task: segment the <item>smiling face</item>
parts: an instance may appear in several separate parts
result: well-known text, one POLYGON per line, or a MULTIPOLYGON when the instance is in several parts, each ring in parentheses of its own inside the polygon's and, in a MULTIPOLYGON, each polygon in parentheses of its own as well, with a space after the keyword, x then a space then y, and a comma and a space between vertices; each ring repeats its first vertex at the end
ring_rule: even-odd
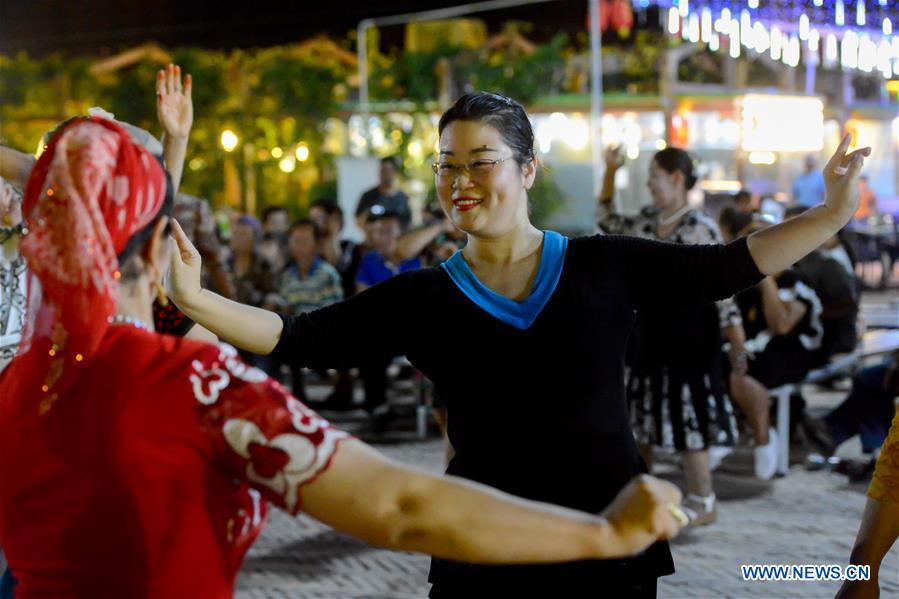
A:
POLYGON ((479 237, 496 238, 528 223, 527 192, 533 184, 536 173, 536 163, 532 160, 523 167, 515 160, 513 152, 498 129, 480 121, 456 120, 446 126, 441 135, 438 163, 459 166, 481 161, 481 167, 489 165, 489 161, 500 161, 484 172, 473 173, 461 171, 450 175, 436 175, 437 194, 442 208, 458 229, 479 237))
POLYGON ((677 203, 680 198, 686 194, 684 174, 679 170, 669 173, 655 161, 650 164, 649 175, 647 182, 653 202, 654 206, 660 210, 664 210, 677 203))

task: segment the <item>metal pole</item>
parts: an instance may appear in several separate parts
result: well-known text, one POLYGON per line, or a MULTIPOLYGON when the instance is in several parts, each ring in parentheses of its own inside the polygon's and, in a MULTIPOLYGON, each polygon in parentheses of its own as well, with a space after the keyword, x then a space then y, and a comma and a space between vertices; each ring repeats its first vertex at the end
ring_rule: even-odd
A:
POLYGON ((368 112, 369 108, 369 101, 367 53, 367 30, 374 24, 372 19, 361 20, 358 25, 357 30, 357 56, 358 64, 360 109, 364 114, 368 112))
POLYGON ((601 33, 599 27, 600 22, 599 15, 599 0, 588 0, 589 4, 591 63, 591 134, 593 173, 593 197, 597 198, 601 190, 602 176, 601 170, 602 166, 601 122, 602 102, 602 82, 601 33))

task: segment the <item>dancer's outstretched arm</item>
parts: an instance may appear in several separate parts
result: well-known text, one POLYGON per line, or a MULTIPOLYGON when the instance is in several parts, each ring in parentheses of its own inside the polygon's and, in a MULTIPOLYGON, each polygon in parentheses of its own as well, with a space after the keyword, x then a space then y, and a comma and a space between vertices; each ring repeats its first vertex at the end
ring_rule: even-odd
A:
POLYGON ((262 355, 270 354, 280 339, 283 326, 281 318, 273 312, 232 301, 201 287, 201 256, 187 237, 179 223, 172 219, 172 233, 178 250, 173 252, 169 275, 167 279, 168 295, 186 315, 213 333, 220 339, 241 349, 262 355))
POLYGON ((518 498, 477 483, 453 477, 434 475, 393 462, 359 441, 347 440, 340 445, 328 470, 312 483, 301 488, 301 503, 303 511, 338 530, 354 535, 372 544, 392 549, 421 552, 444 558, 477 563, 542 563, 631 556, 643 550, 660 538, 669 538, 677 533, 679 524, 669 508, 669 503, 679 504, 681 494, 673 485, 645 475, 634 479, 600 516, 548 504, 518 498))
POLYGON ((866 156, 871 154, 870 148, 862 148, 847 154, 852 135, 846 135, 824 169, 826 196, 824 203, 778 225, 767 228, 751 235, 748 239, 749 250, 759 270, 766 275, 776 274, 789 267, 828 240, 850 221, 858 206, 858 178, 866 156))

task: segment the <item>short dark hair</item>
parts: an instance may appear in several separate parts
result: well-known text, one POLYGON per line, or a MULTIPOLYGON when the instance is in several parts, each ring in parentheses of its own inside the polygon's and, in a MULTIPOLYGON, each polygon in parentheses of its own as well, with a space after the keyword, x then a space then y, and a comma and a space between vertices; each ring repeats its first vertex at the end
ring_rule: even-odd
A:
POLYGON ((719 216, 719 224, 721 228, 729 233, 731 237, 735 237, 753 221, 752 215, 743 212, 732 206, 726 206, 721 212, 719 216))
POLYGON ((306 218, 297 220, 293 223, 288 231, 288 238, 292 235, 295 230, 304 227, 308 227, 312 228, 315 241, 320 241, 323 237, 323 231, 313 220, 306 218))
POLYGON ((311 202, 310 208, 320 208, 329 216, 336 214, 343 216, 342 210, 336 200, 332 198, 321 198, 311 202))
POLYGON ((263 223, 267 222, 270 215, 279 212, 289 213, 286 207, 279 205, 272 205, 267 207, 262 211, 261 219, 263 223))
POLYGON ((750 192, 744 189, 740 189, 734 196, 734 201, 738 204, 751 200, 752 197, 750 192))
POLYGON ((441 136, 445 128, 454 121, 480 121, 490 125, 499 131, 504 141, 513 151, 514 159, 523 167, 535 158, 533 129, 525 109, 518 102, 504 95, 486 92, 477 92, 463 95, 441 116, 438 126, 438 132, 441 136))
POLYGON ((669 147, 657 152, 654 156, 653 161, 661 168, 669 174, 679 171, 684 174, 685 182, 685 187, 688 191, 693 188, 697 181, 694 170, 694 163, 692 158, 689 153, 682 149, 674 147, 669 147))
POLYGON ((396 172, 401 172, 401 161, 398 156, 393 155, 391 156, 385 156, 380 159, 380 165, 388 164, 392 166, 396 172))

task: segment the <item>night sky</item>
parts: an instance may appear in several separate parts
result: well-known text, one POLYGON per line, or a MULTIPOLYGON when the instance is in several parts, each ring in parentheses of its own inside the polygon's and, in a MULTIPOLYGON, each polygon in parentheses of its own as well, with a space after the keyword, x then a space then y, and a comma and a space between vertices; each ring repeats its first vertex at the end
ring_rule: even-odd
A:
MULTIPOLYGON (((277 2, 246 0, 238 4, 198 0, 0 0, 0 53, 8 54, 25 51, 36 57, 52 53, 103 55, 153 40, 166 47, 191 46, 211 48, 245 48, 275 45, 299 41, 323 32, 342 39, 361 19, 458 5, 464 2, 389 0, 350 1, 284 0, 277 2)), ((549 3, 504 9, 477 15, 486 21, 491 31, 498 31, 506 19, 534 22, 535 28, 528 36, 535 41, 545 41, 561 30, 573 35, 585 31, 587 0, 556 0, 549 3)), ((403 40, 403 26, 382 29, 382 47, 399 46, 403 40)))

